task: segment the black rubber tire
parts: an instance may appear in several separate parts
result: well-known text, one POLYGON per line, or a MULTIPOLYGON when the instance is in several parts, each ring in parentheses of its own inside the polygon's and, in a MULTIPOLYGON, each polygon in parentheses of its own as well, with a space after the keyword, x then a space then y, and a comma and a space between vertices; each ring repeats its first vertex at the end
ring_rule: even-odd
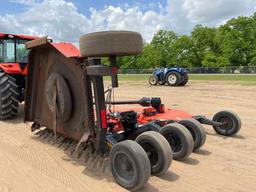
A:
POLYGON ((53 97, 54 89, 56 89, 54 86, 54 82, 56 81, 57 83, 57 108, 56 106, 57 112, 57 118, 63 122, 67 121, 70 118, 72 110, 72 101, 69 87, 64 79, 60 74, 56 73, 53 73, 48 77, 46 85, 45 90, 46 97, 49 108, 52 108, 54 105, 53 97))
POLYGON ((194 151, 201 147, 205 144, 206 138, 206 133, 203 126, 202 127, 201 123, 194 119, 182 119, 184 120, 179 121, 179 125, 180 124, 187 128, 191 134, 193 138, 194 144, 194 146, 193 151, 194 151))
POLYGON ((131 191, 135 191, 141 189, 147 182, 151 174, 150 173, 150 162, 146 153, 142 147, 137 143, 133 141, 129 140, 126 140, 121 142, 114 145, 111 150, 109 155, 112 174, 117 183, 121 186, 131 191), (119 169, 120 167, 119 163, 124 163, 122 162, 130 163, 128 167, 125 168, 129 169, 127 168, 132 168, 133 172, 134 173, 130 175, 128 174, 127 176, 128 171, 129 170, 123 170, 122 172, 123 166, 124 164, 121 165, 122 169, 119 169), (126 160, 120 162, 120 159, 126 160), (132 177, 130 178, 124 178, 127 177, 132 177))
POLYGON ((185 86, 188 82, 189 78, 187 73, 184 73, 181 78, 182 79, 179 85, 181 86, 185 86))
POLYGON ((167 171, 170 166, 172 162, 173 156, 172 150, 168 142, 160 133, 153 131, 148 131, 141 134, 137 137, 135 141, 143 147, 147 154, 151 164, 151 173, 154 175, 161 175, 165 173, 167 171))
POLYGON ((178 123, 170 123, 161 128, 160 132, 167 140, 172 149, 173 153, 173 159, 177 160, 181 160, 186 158, 192 153, 194 146, 193 138, 191 134, 188 130, 187 128, 186 128, 182 125, 178 123), (178 144, 182 146, 173 146, 178 143, 178 144), (175 138, 175 142, 174 140, 175 138))
POLYGON ((4 120, 13 119, 17 116, 19 104, 19 97, 18 86, 14 77, 2 71, 0 71, 0 120, 4 120))
POLYGON ((173 71, 169 73, 168 73, 166 77, 166 81, 169 86, 178 86, 181 80, 181 75, 178 73, 173 71), (171 76, 175 77, 176 79, 173 83, 171 80, 171 76))
POLYGON ((225 122, 228 124, 221 126, 213 126, 214 129, 218 134, 226 136, 231 136, 236 134, 240 131, 241 127, 241 120, 239 116, 235 113, 230 111, 221 111, 217 113, 216 113, 213 118, 213 121, 221 122, 225 122))
POLYGON ((153 86, 156 86, 159 82, 159 78, 155 75, 151 75, 149 78, 149 84, 153 86))
POLYGON ((100 57, 119 56, 136 55, 142 53, 143 49, 143 42, 142 38, 140 34, 136 32, 124 31, 105 31, 103 32, 99 32, 88 34, 81 36, 79 42, 81 55, 84 57, 100 57))

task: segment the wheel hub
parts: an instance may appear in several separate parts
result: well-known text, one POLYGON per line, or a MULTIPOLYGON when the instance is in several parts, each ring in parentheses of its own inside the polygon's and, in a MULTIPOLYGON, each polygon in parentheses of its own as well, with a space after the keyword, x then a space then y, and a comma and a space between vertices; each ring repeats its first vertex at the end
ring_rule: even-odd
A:
POLYGON ((173 74, 172 74, 168 77, 168 81, 172 84, 175 84, 177 80, 177 77, 173 74))
POLYGON ((158 155, 156 150, 154 146, 153 146, 149 143, 141 143, 141 145, 147 154, 151 164, 152 165, 154 166, 155 165, 158 163, 158 155))
POLYGON ((233 120, 227 117, 224 117, 220 118, 219 122, 223 123, 222 124, 220 127, 227 130, 230 129, 232 129, 234 124, 233 120))
POLYGON ((181 150, 182 148, 182 143, 180 139, 176 134, 171 133, 167 135, 167 140, 171 146, 171 147, 173 151, 173 152, 177 152, 181 150))
POLYGON ((123 154, 118 154, 115 159, 116 171, 118 174, 120 176, 126 179, 127 180, 132 180, 135 174, 133 165, 131 161, 130 160, 127 155, 123 154))
POLYGON ((151 82, 153 85, 156 81, 154 78, 151 78, 151 82))

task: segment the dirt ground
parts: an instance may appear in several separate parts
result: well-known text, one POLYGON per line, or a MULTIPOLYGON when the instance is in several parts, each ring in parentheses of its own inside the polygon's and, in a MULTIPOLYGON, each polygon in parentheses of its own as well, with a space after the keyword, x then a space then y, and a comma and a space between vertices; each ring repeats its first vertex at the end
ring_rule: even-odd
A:
MULTIPOLYGON (((142 191, 157 191, 202 192, 209 191, 256 192, 256 104, 255 100, 256 96, 256 86, 245 86, 236 84, 220 82, 206 82, 192 81, 185 87, 170 87, 166 86, 152 87, 148 86, 147 83, 121 82, 121 87, 115 91, 116 99, 136 99, 145 96, 160 96, 165 104, 171 108, 177 108, 185 110, 195 115, 202 114, 212 117, 216 111, 227 109, 237 112, 240 116, 242 120, 242 128, 240 132, 237 136, 230 138, 222 137, 215 134, 214 130, 210 127, 206 127, 207 133, 207 139, 206 143, 200 150, 193 154, 186 160, 182 162, 174 161, 166 174, 160 177, 151 177, 148 183, 142 191)), ((102 191, 107 192, 111 191, 120 192, 125 190, 117 185, 113 180, 110 172, 105 161, 94 156, 90 157, 84 155, 78 159, 76 154, 70 155, 71 149, 67 149, 67 145, 54 144, 52 140, 47 137, 47 134, 40 137, 30 133, 30 124, 23 124, 23 106, 21 106, 17 120, 5 122, 0 122, 0 192, 28 192, 32 191, 41 192, 51 191, 58 192, 74 192, 72 191, 95 192, 102 191)))

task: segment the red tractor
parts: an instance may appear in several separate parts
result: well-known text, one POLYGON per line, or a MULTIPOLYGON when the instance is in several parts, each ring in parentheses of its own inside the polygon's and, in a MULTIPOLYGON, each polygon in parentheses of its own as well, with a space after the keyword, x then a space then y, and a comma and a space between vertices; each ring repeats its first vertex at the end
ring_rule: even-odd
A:
POLYGON ((19 103, 24 100, 24 94, 25 82, 27 71, 27 64, 28 52, 25 47, 25 43, 32 40, 38 39, 38 37, 31 36, 25 35, 20 35, 0 33, 0 120, 11 119, 16 117, 18 110, 19 103))

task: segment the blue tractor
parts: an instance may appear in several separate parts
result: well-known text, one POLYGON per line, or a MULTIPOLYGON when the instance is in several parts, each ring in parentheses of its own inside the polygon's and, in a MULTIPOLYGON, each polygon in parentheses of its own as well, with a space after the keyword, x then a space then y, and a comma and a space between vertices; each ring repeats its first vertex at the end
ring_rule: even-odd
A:
POLYGON ((155 86, 159 84, 160 85, 165 85, 166 83, 170 86, 183 86, 187 84, 188 80, 188 74, 186 69, 182 68, 166 67, 168 68, 161 68, 154 70, 153 74, 150 76, 149 80, 149 84, 155 86))

